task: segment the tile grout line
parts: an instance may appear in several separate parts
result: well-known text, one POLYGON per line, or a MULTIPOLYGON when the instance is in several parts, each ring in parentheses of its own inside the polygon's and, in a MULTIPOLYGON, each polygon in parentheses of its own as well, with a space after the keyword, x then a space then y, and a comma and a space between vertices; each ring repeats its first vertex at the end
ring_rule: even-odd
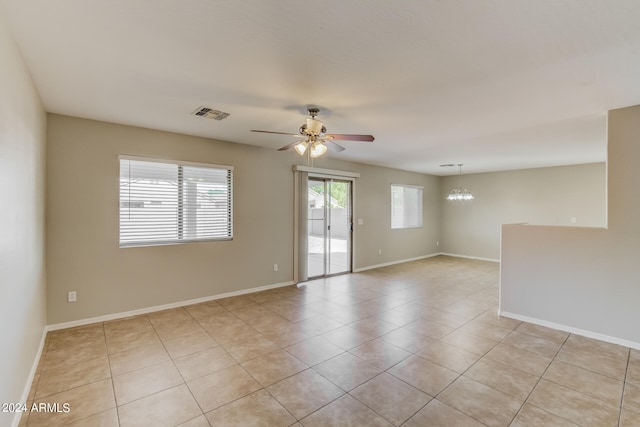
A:
POLYGON ((545 369, 540 376, 538 380, 526 397, 523 402, 520 408, 512 419, 510 423, 511 425, 513 422, 522 411, 525 405, 528 404, 537 408, 567 421, 574 423, 570 420, 568 420, 560 415, 554 414, 546 410, 547 409, 540 408, 530 403, 527 403, 529 399, 542 380, 544 376, 549 368, 553 363, 560 352, 568 340, 571 335, 569 333, 562 343, 545 369))
MULTIPOLYGON (((370 338, 354 347, 348 350, 347 350, 341 346, 336 346, 340 348, 341 352, 335 355, 312 366, 307 366, 304 370, 288 376, 285 378, 279 380, 278 382, 283 381, 304 371, 311 370, 322 377, 330 383, 337 387, 342 393, 337 397, 329 402, 324 404, 310 413, 300 419, 303 419, 312 415, 316 413, 326 407, 332 404, 338 400, 343 398, 347 395, 354 399, 368 409, 382 418, 386 420, 386 418, 378 413, 372 408, 362 402, 356 398, 350 393, 359 387, 379 377, 384 373, 391 375, 395 379, 413 388, 422 392, 422 390, 418 388, 395 376, 390 370, 407 361, 410 357, 416 356, 429 362, 442 367, 443 369, 447 369, 457 374, 456 378, 452 381, 438 393, 434 396, 430 396, 430 394, 425 392, 426 396, 431 397, 431 399, 414 412, 407 418, 403 422, 403 424, 412 419, 412 418, 426 407, 435 399, 439 396, 446 390, 455 382, 463 376, 468 372, 482 360, 490 360, 486 358, 487 354, 493 350, 497 345, 504 344, 510 347, 518 348, 523 351, 526 351, 535 355, 538 355, 538 353, 531 352, 512 345, 503 341, 513 334, 523 323, 521 322, 506 335, 499 340, 492 346, 478 357, 475 361, 466 368, 463 372, 459 373, 448 368, 447 367, 418 355, 422 351, 430 345, 428 343, 425 347, 420 347, 415 350, 410 350, 403 347, 397 345, 390 341, 385 340, 384 337, 392 333, 401 329, 410 330, 406 329, 407 324, 410 324, 411 322, 402 325, 398 325, 394 323, 386 322, 388 323, 395 327, 381 335, 370 338), (346 354, 349 354, 354 357, 365 362, 371 364, 367 360, 363 359, 356 354, 352 353, 354 349, 371 342, 376 340, 379 340, 383 342, 392 346, 397 347, 408 353, 407 355, 393 364, 380 372, 371 378, 348 391, 344 389, 325 376, 321 373, 315 370, 317 366, 328 361, 346 354)), ((314 338, 322 337, 327 338, 323 336, 337 329, 344 327, 353 327, 353 325, 359 322, 367 320, 375 320, 385 322, 387 321, 380 317, 380 316, 397 308, 407 306, 411 304, 411 302, 407 301, 404 303, 393 307, 388 309, 381 312, 377 310, 372 312, 372 314, 367 314, 362 316, 363 313, 369 313, 369 309, 375 306, 374 301, 380 298, 388 298, 396 292, 389 292, 389 293, 374 297, 367 297, 355 304, 352 304, 341 307, 339 311, 344 310, 345 314, 342 318, 344 319, 349 316, 345 316, 350 310, 354 315, 356 317, 352 317, 349 322, 343 325, 342 322, 338 322, 342 325, 326 331, 324 330, 318 334, 318 329, 315 327, 311 333, 313 335, 303 340, 299 341, 287 346, 283 346, 276 342, 277 350, 272 350, 262 355, 255 357, 243 362, 244 363, 257 359, 264 356, 267 356, 277 351, 284 351, 288 355, 296 360, 300 360, 298 358, 287 350, 287 348, 292 346, 314 338)), ((239 400, 243 399, 252 394, 260 392, 264 390, 269 394, 269 396, 277 402, 280 403, 275 396, 270 393, 267 387, 262 385, 241 363, 226 350, 225 346, 216 340, 214 336, 211 334, 210 329, 205 328, 201 322, 188 310, 184 307, 183 309, 186 311, 189 316, 199 327, 203 329, 207 336, 211 338, 216 345, 223 350, 225 354, 229 356, 236 364, 242 368, 243 372, 255 381, 256 381, 261 388, 250 393, 248 393, 231 401, 225 403, 212 410, 216 410, 239 400)), ((560 353, 565 347, 569 341, 572 334, 568 334, 565 338, 562 343, 558 348, 553 356, 551 360, 544 370, 541 375, 539 375, 535 384, 529 392, 527 396, 523 401, 520 407, 511 420, 511 423, 522 413, 523 409, 531 397, 534 392, 538 387, 542 380, 544 376, 548 371, 553 363, 558 359, 560 353)), ((177 370, 180 375, 182 379, 182 384, 186 385, 192 398, 193 398, 201 412, 199 416, 204 416, 207 422, 209 422, 204 411, 188 386, 187 382, 184 376, 176 364, 176 359, 169 352, 164 340, 160 338, 157 330, 155 326, 149 317, 145 314, 144 316, 150 324, 156 336, 159 340, 164 350, 169 356, 169 360, 171 360, 173 367, 177 370)), ((460 330, 464 327, 475 321, 488 312, 493 308, 488 308, 479 313, 473 317, 467 320, 460 325, 452 329, 451 331, 444 335, 439 339, 434 339, 426 335, 424 335, 418 332, 412 331, 411 332, 424 337, 435 342, 441 342, 445 344, 449 345, 457 349, 468 351, 464 348, 444 342, 441 339, 460 330)), ((300 322, 309 319, 307 318, 303 318, 296 321, 290 320, 281 315, 277 312, 264 305, 267 304, 278 301, 285 300, 289 301, 289 293, 283 293, 278 297, 281 299, 265 299, 261 297, 255 297, 262 301, 261 303, 249 297, 257 307, 261 307, 267 310, 277 316, 284 319, 292 324, 296 324, 300 322)), ((101 326, 103 334, 103 338, 107 349, 106 354, 109 367, 111 386, 114 397, 115 402, 115 406, 118 423, 120 423, 120 415, 115 392, 115 384, 114 377, 111 364, 111 360, 112 354, 110 354, 107 344, 106 322, 99 322, 101 326)), ((482 288, 483 285, 478 284, 481 288, 470 293, 463 297, 458 299, 447 306, 448 307, 466 300, 472 305, 476 303, 480 305, 485 304, 481 301, 484 301, 483 296, 485 292, 488 292, 489 287, 482 288), (478 297, 474 299, 473 296, 478 297)), ((357 282, 352 283, 348 283, 345 285, 340 285, 339 289, 347 289, 350 291, 344 294, 352 293, 356 297, 360 297, 360 295, 371 295, 366 291, 369 291, 370 287, 364 286, 370 282, 366 280, 362 280, 357 282)), ((627 390, 627 378, 629 374, 630 366, 630 358, 631 350, 627 348, 627 363, 625 369, 625 373, 623 381, 623 388, 621 397, 620 402, 618 414, 618 425, 620 425, 621 421, 622 410, 624 399, 625 394, 627 390)), ((419 283, 412 283, 401 288, 401 292, 406 292, 412 295, 419 296, 420 301, 424 301, 425 299, 424 293, 420 293, 420 287, 423 285, 419 283)), ((266 330, 262 332, 253 327, 248 321, 244 319, 239 317, 234 311, 230 310, 225 306, 218 304, 220 308, 224 309, 226 314, 227 313, 234 316, 234 318, 239 319, 243 324, 247 325, 254 330, 261 336, 267 336, 264 334, 271 332, 272 329, 266 330)), ((41 360, 43 364, 50 349, 49 344, 50 335, 47 339, 47 344, 43 353, 41 360)), ((383 286, 387 285, 386 277, 382 278, 378 277, 378 278, 372 277, 367 278, 370 279, 375 278, 376 282, 376 285, 380 285, 383 286)), ((320 294, 316 293, 311 293, 310 296, 316 296, 322 301, 326 301, 331 302, 320 294)), ((585 367, 572 363, 566 362, 562 362, 574 366, 593 372, 603 375, 598 372, 592 371, 585 367)), ((494 339, 492 338, 487 338, 481 335, 479 335, 473 332, 464 331, 472 336, 477 337, 484 339, 494 339)), ((168 389, 168 388, 150 394, 142 397, 138 399, 134 400, 135 401, 160 393, 168 389)), ((574 389, 573 387, 567 386, 560 384, 561 386, 566 387, 571 390, 575 391, 591 398, 591 396, 574 389)), ((299 422, 302 420, 299 420, 294 416, 289 411, 284 405, 280 404, 281 407, 296 420, 299 422)), ((496 391, 511 397, 511 395, 496 389, 481 382, 480 383, 496 391)), ((32 384, 32 386, 37 390, 43 377, 39 376, 38 379, 37 384, 32 384)), ((527 332, 522 332, 523 334, 538 338, 544 339, 544 337, 540 337, 534 334, 530 334, 527 332)), ((504 327, 501 325, 496 325, 490 322, 483 322, 489 326, 504 327)), ((424 305, 425 310, 438 309, 433 307, 424 305)), ((427 321, 432 322, 432 321, 421 316, 416 319, 411 320, 424 319, 427 321)), ((475 418, 467 414, 454 408, 453 409, 468 416, 473 419, 475 418)), ((137 370, 147 368, 143 367, 127 372, 134 372, 137 370)), ((450 312, 445 310, 440 310, 442 311, 456 315, 457 313, 450 312)), ((438 322, 433 323, 440 325, 448 326, 448 325, 438 322)), ((324 316, 321 313, 316 316, 313 316, 310 318, 324 316)), ((86 417, 82 417, 81 420, 94 415, 96 414, 91 414, 86 417)), ((416 270, 411 274, 416 274, 420 273, 420 271, 416 270)), ((496 361, 494 362, 499 365, 504 363, 496 361)), ((235 308, 234 306, 234 310, 240 310, 242 307, 235 308)), ((291 296, 291 298, 299 298, 297 294, 296 296, 291 296)), ((546 412, 552 414, 548 410, 540 409, 546 412)), ((202 321, 206 318, 198 316, 202 321)), ((293 303, 298 307, 300 307, 300 304, 293 303)), ((292 312, 292 316, 295 317, 296 313, 292 312)), ((460 305, 459 309, 464 309, 464 307, 460 305)), ((304 292, 310 292, 309 290, 305 289, 304 292)), ((471 352, 478 356, 479 353, 471 352)), ((390 289, 388 286, 383 289, 390 289)), ((166 363, 164 362, 157 362, 157 364, 162 363, 166 363)), ((200 304, 192 304, 192 306, 198 305, 200 304)), ((279 328, 274 328, 273 330, 277 330, 279 328)), ((442 403, 445 405, 451 407, 445 403, 442 403)), ((487 330, 487 334, 491 331, 487 330)), ((306 366, 306 363, 302 362, 305 366, 306 366)), ((381 369, 375 365, 377 369, 381 369)), ((337 345, 330 340, 334 345, 337 345)), ((609 374, 604 376, 609 377, 609 374)), ((516 370, 518 368, 512 367, 516 370)), ((555 383, 554 380, 550 382, 555 383)), ((397 289, 394 286, 393 289, 397 289)), ((185 334, 189 336, 189 333, 185 334)), ((180 336, 184 336, 182 333, 180 336)), ((34 400, 35 398, 35 392, 34 394, 34 400)), ((559 418, 567 419, 563 417, 559 418)), ((343 294, 337 294, 340 295, 345 295, 343 294)), ((149 366, 156 365, 153 364, 149 366)), ((40 375, 42 372, 40 370, 40 375)), ((434 281, 437 283, 437 280, 434 281)), ((301 288, 297 288, 297 290, 301 288)), ((319 301, 315 301, 316 303, 319 301)))
MULTIPOLYGON (((205 331, 220 347, 228 356, 234 360, 239 367, 240 367, 252 378, 261 386, 261 388, 245 395, 239 397, 231 401, 227 402, 219 407, 212 409, 210 412, 214 411, 234 402, 242 399, 250 395, 258 392, 263 390, 269 394, 285 411, 291 415, 294 420, 299 421, 279 400, 274 396, 270 392, 267 387, 260 383, 238 360, 225 349, 223 344, 219 343, 215 338, 211 336, 205 328, 205 331)), ((277 344, 279 350, 274 350, 270 352, 263 355, 257 356, 256 358, 245 361, 244 363, 257 359, 257 358, 271 354, 277 351, 284 351, 292 357, 297 360, 298 360, 295 356, 286 351, 286 349, 277 344)), ((207 421, 209 421, 204 410, 193 394, 191 390, 185 380, 186 385, 194 399, 200 408, 207 421)), ((222 306, 226 310, 240 320, 246 324, 251 327, 244 319, 242 319, 230 310, 226 309, 226 307, 222 306)), ((281 379, 279 382, 298 374, 298 373, 291 375, 286 378, 281 379)), ((202 325, 194 318, 194 319, 202 328, 202 325)), ((260 335, 264 336, 261 332, 257 331, 260 335)), ((260 306, 262 306, 262 304, 255 302, 260 306)), ((178 372, 182 375, 182 374, 178 368, 178 372)), ((308 366, 306 370, 311 369, 308 366)), ((172 356, 172 361, 174 360, 172 356)), ((265 309, 269 310, 268 308, 265 309)))
MULTIPOLYGON (((575 364, 568 361, 558 360, 558 362, 580 369, 587 371, 592 374, 602 376, 614 381, 621 382, 623 386, 623 391, 626 384, 626 375, 628 368, 628 361, 625 367, 625 379, 616 378, 607 374, 590 369, 588 367, 575 364)), ((560 383, 550 379, 544 379, 546 381, 570 390, 592 399, 594 399, 609 406, 615 406, 595 396, 586 393, 569 385, 560 383)), ((581 336, 570 333, 569 334, 547 368, 554 362, 562 349, 571 336, 581 336)), ((631 349, 627 347, 627 351, 631 352, 631 349)), ((607 356, 603 356, 610 360, 612 359, 607 356)), ((621 396, 621 403, 622 401, 622 394, 621 396)), ((616 343, 611 345, 617 345, 616 343)))
MULTIPOLYGON (((458 373, 450 369, 435 362, 425 359, 424 360, 442 367, 443 368, 454 372, 459 375, 452 381, 435 396, 432 396, 424 391, 419 389, 416 387, 400 378, 396 377, 393 373, 389 372, 389 370, 405 361, 410 357, 414 356, 423 358, 417 354, 429 345, 423 347, 414 352, 408 351, 411 355, 404 358, 369 380, 362 384, 361 385, 365 384, 370 381, 383 374, 386 373, 392 376, 396 379, 404 383, 408 386, 413 388, 432 398, 428 402, 423 405, 406 419, 402 424, 404 424, 407 422, 428 405, 431 401, 436 400, 436 397, 444 391, 467 371, 486 355, 489 351, 502 342, 499 340, 477 360, 471 365, 462 373, 458 373)), ((491 309, 486 309, 477 315, 467 320, 459 326, 443 336, 437 339, 427 336, 418 332, 412 331, 412 332, 430 339, 448 344, 441 340, 443 338, 457 331, 461 328, 485 313, 491 309)), ((435 322, 429 319, 419 315, 416 319, 404 325, 400 326, 394 325, 396 328, 377 338, 383 339, 384 336, 398 329, 406 327, 406 325, 421 319, 439 325, 450 327, 450 326, 439 322, 435 322)), ((375 410, 359 400, 348 392, 348 394, 373 411, 383 418, 390 422, 392 422, 380 414, 378 414, 375 410)), ((452 303, 446 306, 448 307, 458 302, 463 300, 468 297, 464 297, 452 303)), ((461 317, 465 317, 445 310, 440 310, 446 313, 457 315, 461 317)), ((432 307, 424 305, 424 309, 428 309, 432 307)), ((468 414, 464 414, 473 419, 476 419, 468 414)), ((412 303, 408 302, 402 305, 408 305, 412 303)), ((406 348, 398 347, 406 351, 406 348)), ((449 344, 453 347, 460 348, 456 346, 449 344)), ((352 353, 351 354, 357 357, 358 356, 352 353)), ((480 290, 475 293, 484 291, 480 290)), ((377 316, 373 316, 371 317, 377 318, 377 316)), ((480 338, 486 338, 481 336, 480 336, 480 338)), ((441 309, 433 308, 439 310, 441 309)), ((471 334, 477 336, 479 335, 471 334)), ((461 349, 467 351, 469 350, 461 349)), ((476 421, 480 422, 479 420, 476 421)))
MULTIPOLYGON (((200 410, 200 415, 204 416, 208 424, 210 424, 200 403, 196 398, 188 384, 182 373, 177 366, 173 357, 168 350, 164 342, 158 333, 156 327, 148 316, 149 315, 145 315, 155 333, 168 356, 172 364, 181 377, 186 388, 196 404, 200 410)), ((175 387, 170 387, 140 398, 135 400, 134 401, 143 399, 155 394, 157 394, 170 389, 179 386, 173 386, 175 387)), ((201 327, 202 327, 197 321, 191 314, 188 310, 184 309, 185 312, 201 327)))
MULTIPOLYGON (((78 389, 89 385, 108 380, 112 383, 112 392, 113 388, 112 376, 108 356, 108 352, 106 342, 106 337, 104 333, 104 322, 97 322, 92 324, 79 326, 79 327, 70 328, 67 330, 79 329, 87 327, 99 327, 102 331, 103 342, 105 346, 105 355, 103 356, 93 357, 77 361, 68 365, 59 366, 54 369, 50 369, 47 371, 54 371, 63 368, 68 368, 85 363, 91 362, 106 357, 109 368, 109 377, 94 380, 67 388, 39 397, 38 399, 46 399, 56 395, 78 389)), ((114 408, 109 408, 105 410, 94 413, 88 414, 74 421, 74 422, 88 418, 115 408, 115 405, 114 408)), ((33 401, 35 402, 43 372, 40 372, 37 385, 34 393, 34 397, 33 401)), ((46 349, 41 357, 41 360, 44 367, 45 355, 49 353, 49 340, 47 339, 46 349)), ((57 330, 49 333, 56 334, 57 330)), ((114 393, 114 405, 115 403, 115 391, 114 393)), ((27 420, 27 425, 30 423, 27 420)))
POLYGON ((107 342, 107 335, 105 326, 105 322, 101 322, 102 329, 105 341, 105 345, 108 367, 109 365, 110 380, 112 389, 117 421, 119 426, 121 425, 119 407, 116 394, 114 380, 114 376, 111 365, 111 359, 109 349, 107 342))
POLYGON ((627 361, 623 383, 623 389, 620 401, 620 405, 618 419, 618 427, 620 427, 620 423, 622 422, 622 413, 624 400, 627 387, 627 376, 629 371, 629 367, 631 362, 631 349, 628 349, 627 360, 627 361))
MULTIPOLYGON (((499 341, 489 349, 484 353, 474 362, 462 372, 458 374, 458 377, 452 381, 438 393, 433 398, 439 402, 446 405, 467 416, 477 421, 482 424, 487 425, 475 417, 459 409, 453 407, 444 402, 436 399, 450 387, 468 371, 487 355, 487 354, 503 341, 499 341)), ((487 387, 504 394, 510 397, 512 397, 503 392, 483 383, 480 383, 487 387)), ((459 347, 449 344, 454 347, 459 348, 459 347)), ((483 314, 482 313, 476 316, 477 317, 483 314)), ((474 382, 476 380, 470 379, 474 382)))
MULTIPOLYGON (((408 351, 400 347, 398 347, 410 353, 410 355, 404 358, 363 383, 355 387, 351 390, 347 392, 347 394, 371 410, 390 423, 393 424, 391 421, 360 400, 355 396, 351 395, 351 391, 371 381, 385 373, 392 376, 394 378, 410 387, 415 389, 424 394, 430 397, 429 401, 424 404, 408 417, 402 424, 404 424, 429 404, 435 397, 400 378, 396 377, 393 373, 389 372, 389 370, 405 361, 412 356, 421 357, 416 354, 423 350, 421 349, 415 352, 408 351)), ((347 351, 351 355, 360 359, 368 363, 370 363, 357 355, 347 351)), ((384 335, 377 337, 381 339, 384 335)), ((396 330, 395 328, 394 330, 389 332, 390 333, 396 330)), ((380 369, 378 366, 372 365, 380 369)), ((416 334, 423 335, 416 332, 416 334)), ((442 368, 449 369, 444 367, 442 368)))
MULTIPOLYGON (((484 353, 473 363, 469 367, 459 374, 457 378, 450 383, 435 396, 433 398, 435 399, 447 389, 456 381, 472 368, 479 362, 492 350, 496 347, 501 344, 510 345, 503 341, 520 326, 524 322, 519 322, 518 326, 514 327, 509 334, 508 334, 500 340, 494 345, 484 353)), ((524 400, 520 408, 512 419, 511 422, 514 420, 521 411, 529 396, 533 391, 544 374, 544 372, 539 378, 538 382, 534 386, 527 397, 524 400)), ((488 309, 474 317, 461 326, 453 331, 449 334, 445 335, 445 337, 453 333, 465 325, 481 316, 489 310, 492 309, 488 309)), ((515 397, 508 394, 491 386, 478 381, 481 384, 496 391, 505 395, 511 398, 516 399, 515 397)), ((559 347, 551 361, 545 370, 546 371, 551 364, 568 338, 568 335, 564 341, 562 345, 559 347)), ((494 361, 495 363, 513 368, 525 373, 532 375, 532 374, 510 366, 498 361, 494 361)), ((463 412, 455 408, 453 408, 476 420, 477 421, 483 423, 471 415, 463 412)), ((532 354, 539 356, 538 354, 526 350, 520 349, 518 350, 526 351, 532 354)), ((475 334, 471 333, 471 335, 478 336, 481 338, 487 338, 475 334)), ((438 364, 438 365, 450 370, 452 370, 442 365, 438 364)), ((448 344, 457 348, 461 348, 454 345, 448 344)), ((437 400, 440 402, 446 405, 447 404, 437 400)), ((526 335, 531 335, 530 333, 526 335)), ((445 341, 437 340, 443 342, 445 341)), ((461 349, 467 351, 469 350, 461 349)), ((431 363, 436 363, 435 361, 431 363)), ((470 379, 474 381, 476 380, 470 379)))
MULTIPOLYGON (((186 385, 186 381, 177 367, 173 359, 167 349, 163 341, 158 334, 153 324, 146 314, 133 317, 143 317, 148 321, 158 340, 167 354, 170 360, 183 380, 183 384, 186 385)), ((169 387, 168 387, 137 398, 122 404, 123 405, 118 405, 116 397, 116 408, 118 412, 118 418, 120 417, 119 412, 119 408, 122 406, 128 405, 132 403, 137 402, 149 397, 180 386, 181 384, 169 387)), ((160 361, 148 365, 124 372, 115 376, 120 376, 125 375, 162 364, 168 361, 160 361)), ((143 347, 144 345, 133 347, 122 352, 128 351, 143 347)), ((114 399, 115 397, 115 387, 113 383, 114 376, 112 372, 112 384, 114 388, 114 399)), ((194 396, 194 401, 199 405, 194 396)), ((108 352, 108 358, 111 353, 108 352)), ((192 391, 187 387, 190 393, 192 391)), ((111 370, 111 363, 109 363, 110 367, 111 370)))
MULTIPOLYGON (((46 356, 49 350, 49 344, 52 332, 48 331, 45 337, 45 344, 37 366, 36 371, 38 377, 36 382, 31 384, 31 388, 34 388, 33 393, 33 398, 31 404, 35 403, 37 393, 43 373, 46 356)), ((31 411, 26 411, 26 416, 27 414, 25 425, 28 426, 30 422, 29 421, 31 411)), ((19 423, 22 422, 22 418, 25 414, 23 413, 21 416, 19 423)), ((27 399, 31 393, 31 389, 30 388, 27 399)), ((29 404, 29 401, 24 403, 29 404)))

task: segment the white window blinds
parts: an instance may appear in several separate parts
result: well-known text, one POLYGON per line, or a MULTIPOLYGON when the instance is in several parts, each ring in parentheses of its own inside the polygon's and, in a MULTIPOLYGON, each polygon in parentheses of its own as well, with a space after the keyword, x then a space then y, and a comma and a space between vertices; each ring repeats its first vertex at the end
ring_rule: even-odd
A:
POLYGON ((120 247, 182 243, 211 240, 230 240, 233 236, 232 207, 232 167, 136 158, 120 156, 120 247))
POLYGON ((423 187, 410 186, 406 185, 399 185, 391 184, 391 229, 408 228, 418 228, 423 226, 423 187))

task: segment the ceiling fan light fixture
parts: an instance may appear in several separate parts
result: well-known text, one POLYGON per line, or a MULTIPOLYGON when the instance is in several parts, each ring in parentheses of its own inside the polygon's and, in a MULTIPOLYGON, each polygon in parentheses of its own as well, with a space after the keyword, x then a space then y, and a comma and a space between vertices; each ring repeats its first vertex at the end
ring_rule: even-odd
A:
POLYGON ((318 136, 322 133, 323 123, 323 122, 313 118, 307 118, 306 121, 306 132, 311 135, 318 136))
POLYGON ((304 155, 306 151, 308 146, 308 142, 305 140, 306 141, 301 141, 301 142, 294 146, 295 151, 301 156, 303 156, 304 155))
POLYGON ((317 158, 321 156, 327 152, 327 147, 320 141, 315 141, 312 145, 310 149, 310 157, 313 158, 317 158))
POLYGON ((295 142, 286 145, 278 149, 278 151, 285 151, 294 148, 297 153, 302 156, 307 155, 308 159, 320 157, 326 153, 329 147, 334 151, 339 152, 344 151, 345 148, 333 141, 336 140, 358 141, 365 142, 373 142, 375 138, 371 135, 349 134, 327 134, 327 130, 322 121, 315 119, 319 112, 319 108, 308 108, 309 118, 307 118, 305 123, 300 126, 298 134, 259 130, 250 130, 253 132, 292 136, 303 140, 300 142, 295 142))

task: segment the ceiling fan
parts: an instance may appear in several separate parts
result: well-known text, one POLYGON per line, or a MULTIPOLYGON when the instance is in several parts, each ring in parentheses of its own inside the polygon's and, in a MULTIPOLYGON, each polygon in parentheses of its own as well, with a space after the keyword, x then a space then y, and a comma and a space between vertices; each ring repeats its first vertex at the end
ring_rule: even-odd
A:
POLYGON ((328 148, 334 151, 339 152, 346 149, 333 141, 336 140, 343 140, 367 142, 373 142, 375 138, 371 135, 343 134, 326 134, 326 128, 322 121, 316 119, 319 112, 319 108, 308 108, 308 112, 311 117, 306 119, 306 123, 300 126, 299 130, 299 134, 258 130, 250 130, 254 132, 287 135, 302 139, 282 147, 278 151, 288 150, 294 148, 297 153, 302 156, 309 149, 308 155, 312 158, 316 158, 325 154, 328 148))

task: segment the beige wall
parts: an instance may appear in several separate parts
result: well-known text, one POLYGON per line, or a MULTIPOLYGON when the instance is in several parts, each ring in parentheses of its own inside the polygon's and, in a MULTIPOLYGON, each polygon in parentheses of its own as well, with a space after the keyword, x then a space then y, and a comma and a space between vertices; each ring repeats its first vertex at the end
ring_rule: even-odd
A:
POLYGON ((640 299, 640 271, 637 266, 640 252, 640 192, 636 178, 640 151, 638 140, 640 133, 640 105, 608 112, 608 229, 601 229, 531 226, 505 226, 502 233, 501 298, 501 310, 508 315, 532 320, 567 330, 577 330, 589 335, 640 348, 640 311, 637 306, 640 299))
MULTIPOLYGON (((0 402, 19 402, 25 389, 33 363, 38 351, 45 324, 44 205, 44 165, 46 117, 38 95, 16 45, 8 31, 0 13, 0 194, 2 198, 0 213, 0 335, 2 342, 0 346, 0 402)), ((0 425, 10 425, 13 414, 0 413, 0 425)))
MULTIPOLYGON (((57 115, 49 115, 47 192, 48 322, 54 324, 178 302, 293 281, 293 163, 304 163, 292 152, 283 153, 268 149, 57 115), (118 248, 118 154, 136 155, 234 165, 234 207, 235 237, 233 241, 125 249, 118 248), (78 303, 66 303, 66 293, 71 290, 78 291, 78 303), (280 271, 272 272, 277 262, 280 271)), ((604 164, 595 164, 482 174, 464 175, 464 182, 477 196, 471 204, 451 204, 443 200, 449 188, 457 183, 456 177, 443 178, 326 158, 317 159, 314 166, 361 173, 355 184, 354 219, 363 218, 363 225, 354 224, 354 271, 440 252, 494 259, 499 257, 501 223, 524 222, 547 224, 569 224, 571 216, 577 217, 577 225, 604 226, 604 164), (390 187, 392 183, 424 186, 424 227, 420 229, 390 230, 390 187)))
MULTIPOLYGON (((286 282, 293 280, 293 165, 302 159, 293 153, 145 129, 49 114, 47 166, 47 290, 48 324, 54 324, 139 309, 286 282), (234 166, 234 241, 119 249, 118 244, 118 158, 120 154, 137 155, 234 166), (77 291, 78 302, 66 303, 66 293, 72 290, 77 291), (277 262, 280 271, 272 271, 277 262)), ((439 178, 419 174, 323 158, 316 161, 315 167, 359 172, 361 176, 356 182, 355 216, 363 218, 364 224, 356 227, 354 269, 435 253, 439 221, 439 178), (390 230, 390 183, 404 183, 425 186, 425 228, 411 230, 390 230)))
POLYGON ((354 213, 355 252, 354 271, 370 267, 437 253, 436 242, 439 238, 440 212, 439 187, 439 177, 362 164, 334 161, 328 167, 344 170, 353 170, 362 174, 356 181, 356 189, 354 213), (390 188, 391 184, 401 184, 423 186, 423 228, 391 230, 390 188), (357 225, 357 218, 363 219, 363 225, 357 225), (379 256, 378 248, 383 252, 379 256))
POLYGON ((575 226, 590 227, 604 227, 606 222, 606 163, 578 165, 463 175, 461 183, 475 195, 474 201, 463 203, 452 203, 445 200, 450 189, 459 185, 459 177, 453 176, 443 178, 441 189, 442 205, 441 246, 442 252, 498 260, 500 256, 500 233, 502 224, 524 223, 540 225, 571 225, 571 216, 576 218, 575 226))

